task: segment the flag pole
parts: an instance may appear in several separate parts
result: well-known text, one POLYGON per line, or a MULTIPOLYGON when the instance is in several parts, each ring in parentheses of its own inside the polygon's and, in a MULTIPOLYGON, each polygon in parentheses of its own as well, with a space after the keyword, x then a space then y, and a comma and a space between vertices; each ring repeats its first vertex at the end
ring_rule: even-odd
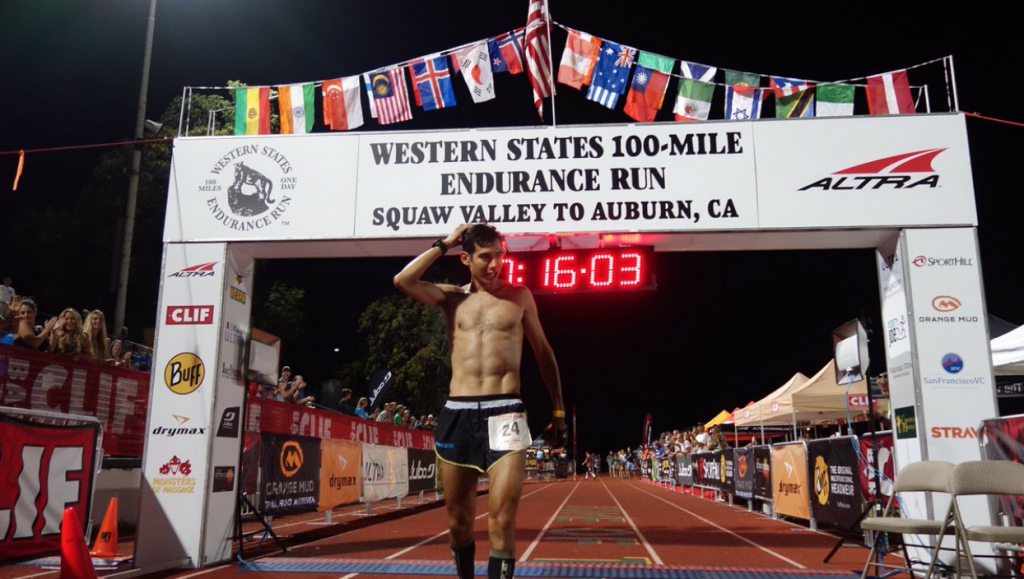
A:
POLYGON ((550 15, 549 4, 545 2, 545 13, 548 37, 549 79, 550 95, 552 106, 552 113, 553 127, 557 127, 557 117, 555 103, 555 87, 553 63, 553 49, 551 31, 551 19, 550 15))
POLYGON ((949 66, 952 83, 953 99, 953 105, 955 111, 959 111, 959 106, 957 86, 955 75, 955 70, 954 66, 953 55, 949 55, 949 66))

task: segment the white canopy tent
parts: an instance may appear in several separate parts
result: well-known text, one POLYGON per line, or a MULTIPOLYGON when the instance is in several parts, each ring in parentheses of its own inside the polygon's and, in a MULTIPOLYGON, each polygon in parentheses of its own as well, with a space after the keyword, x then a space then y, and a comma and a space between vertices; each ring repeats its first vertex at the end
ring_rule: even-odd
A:
POLYGON ((1008 333, 991 340, 991 347, 994 370, 997 376, 1016 375, 1024 375, 1024 325, 1008 333))
POLYGON ((756 403, 741 410, 735 420, 735 426, 740 427, 745 427, 758 426, 762 425, 761 418, 770 415, 773 401, 784 395, 789 391, 797 389, 809 380, 804 374, 797 372, 787 382, 767 396, 756 403))
POLYGON ((812 424, 835 420, 862 417, 869 412, 866 407, 848 408, 848 396, 867 396, 868 390, 867 381, 863 380, 852 385, 848 389, 837 384, 834 360, 830 360, 828 364, 803 384, 783 394, 769 404, 767 411, 758 423, 768 426, 793 425, 800 422, 808 422, 812 424))

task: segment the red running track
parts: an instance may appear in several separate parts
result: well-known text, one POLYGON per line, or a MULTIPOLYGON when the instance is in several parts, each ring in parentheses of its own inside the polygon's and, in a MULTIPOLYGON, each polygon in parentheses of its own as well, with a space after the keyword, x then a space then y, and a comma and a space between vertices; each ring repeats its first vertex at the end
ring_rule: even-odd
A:
MULTIPOLYGON (((868 553, 867 549, 846 545, 827 565, 821 561, 837 540, 835 536, 757 514, 742 508, 674 492, 641 482, 603 477, 597 480, 535 484, 526 486, 517 516, 516 553, 520 562, 600 563, 646 565, 679 565, 788 570, 828 570, 832 572, 860 572, 868 553)), ((293 548, 281 557, 316 559, 430 560, 447 562, 451 560, 444 508, 438 508, 362 528, 293 548)), ((313 573, 250 572, 238 576, 238 563, 197 571, 179 572, 169 576, 179 579, 261 579, 285 575, 300 579, 320 579, 313 573)), ((476 544, 478 562, 486 562, 489 550, 486 515, 487 494, 477 498, 476 544)), ((349 579, 356 574, 322 573, 322 577, 349 579)), ((392 578, 396 576, 360 574, 363 578, 392 578)), ((900 564, 901 560, 893 558, 889 563, 900 564)))

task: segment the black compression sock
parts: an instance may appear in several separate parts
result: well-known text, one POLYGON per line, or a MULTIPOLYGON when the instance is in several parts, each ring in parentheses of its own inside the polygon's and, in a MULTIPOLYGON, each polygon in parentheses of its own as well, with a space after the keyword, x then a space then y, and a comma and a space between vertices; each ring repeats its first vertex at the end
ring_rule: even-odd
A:
POLYGON ((461 579, 473 579, 475 575, 475 542, 471 540, 460 546, 452 545, 451 547, 457 575, 461 579))
POLYGON ((515 562, 514 553, 511 551, 501 551, 491 550, 488 568, 488 579, 513 579, 514 575, 515 562))

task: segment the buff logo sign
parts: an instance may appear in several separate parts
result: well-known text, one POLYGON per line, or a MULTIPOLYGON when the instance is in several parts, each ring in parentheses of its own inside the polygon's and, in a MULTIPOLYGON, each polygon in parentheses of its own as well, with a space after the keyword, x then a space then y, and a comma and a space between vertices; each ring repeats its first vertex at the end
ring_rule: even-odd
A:
POLYGON ((226 228, 237 231, 254 231, 275 225, 287 227, 290 223, 283 219, 292 202, 299 180, 293 173, 294 167, 284 154, 270 146, 242 145, 227 152, 214 163, 209 175, 198 188, 198 192, 203 196, 211 216, 226 228))
POLYGON ((829 176, 818 180, 799 189, 800 191, 817 190, 827 191, 850 190, 887 190, 910 189, 921 187, 933 189, 939 186, 939 176, 931 166, 933 159, 946 150, 942 148, 914 152, 880 159, 838 171, 829 176))
POLYGON ((193 353, 182 353, 173 357, 166 366, 164 376, 166 385, 173 393, 181 395, 189 395, 202 385, 205 375, 205 368, 201 359, 193 353))

